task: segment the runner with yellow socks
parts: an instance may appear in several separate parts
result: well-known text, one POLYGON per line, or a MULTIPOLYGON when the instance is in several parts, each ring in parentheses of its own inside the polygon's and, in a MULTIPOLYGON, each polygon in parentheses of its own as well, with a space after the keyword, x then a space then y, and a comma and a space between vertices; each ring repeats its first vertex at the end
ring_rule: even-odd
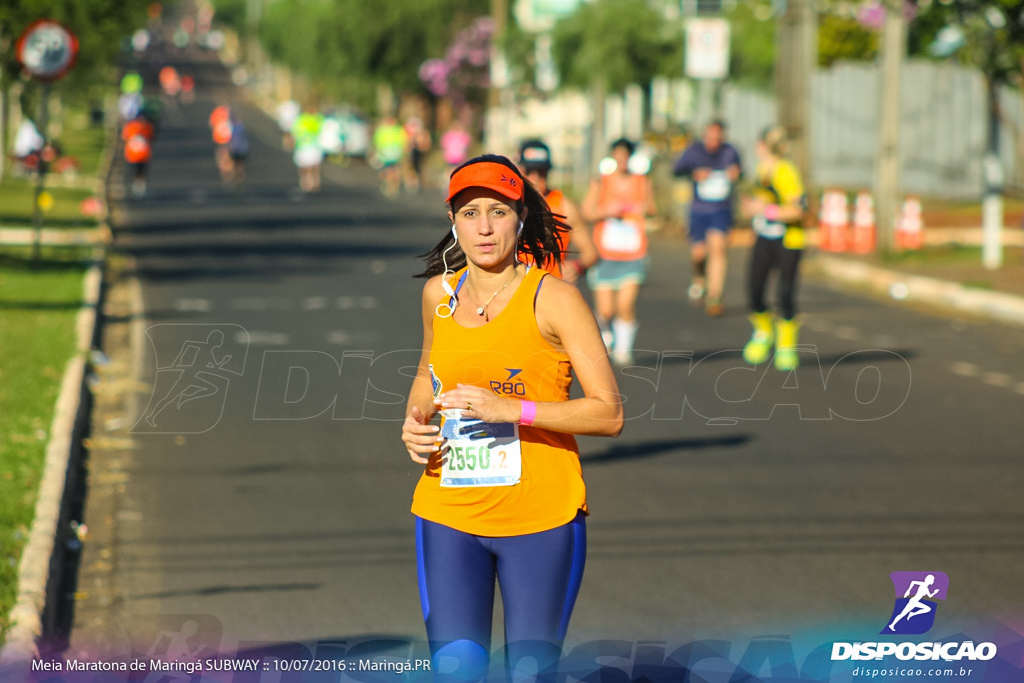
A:
POLYGON ((763 131, 756 148, 758 163, 754 196, 743 199, 743 213, 751 218, 756 239, 752 249, 748 274, 748 288, 753 334, 743 350, 744 361, 757 366, 770 358, 774 347, 774 366, 781 371, 791 371, 798 367, 798 329, 795 300, 799 266, 804 246, 803 218, 806 211, 806 196, 799 172, 795 166, 783 157, 787 145, 784 130, 777 126, 763 131), (778 275, 778 320, 768 308, 765 298, 768 279, 774 271, 778 275))

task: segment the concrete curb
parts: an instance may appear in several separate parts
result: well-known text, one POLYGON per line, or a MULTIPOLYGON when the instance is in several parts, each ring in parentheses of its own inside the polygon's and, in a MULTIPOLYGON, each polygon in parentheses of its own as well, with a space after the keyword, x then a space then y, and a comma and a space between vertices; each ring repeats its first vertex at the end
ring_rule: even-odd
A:
MULTIPOLYGON (((10 614, 10 625, 4 641, 0 645, 0 682, 25 680, 30 662, 39 655, 39 638, 43 635, 46 606, 53 588, 51 578, 57 568, 59 541, 64 538, 61 527, 70 465, 77 451, 76 434, 86 418, 88 379, 86 354, 91 350, 98 329, 99 309, 103 293, 104 257, 91 263, 83 284, 83 305, 76 318, 76 352, 66 368, 50 430, 40 488, 31 529, 19 563, 17 600, 10 614)), ((114 146, 108 144, 97 175, 102 186, 108 188, 114 156, 114 146)), ((105 237, 99 245, 104 248, 110 242, 109 212, 104 190, 104 214, 96 233, 105 237)))
POLYGON ((70 460, 76 448, 75 434, 83 404, 82 397, 85 391, 87 361, 84 353, 90 350, 97 322, 103 272, 102 265, 97 263, 91 266, 86 276, 83 291, 84 307, 79 311, 76 322, 77 352, 66 368, 50 431, 43 473, 32 526, 19 565, 18 599, 10 614, 11 626, 0 654, 0 667, 16 666, 29 662, 39 654, 37 640, 43 633, 43 613, 46 606, 52 563, 61 533, 60 524, 70 460))
POLYGON ((933 278, 911 275, 881 268, 862 263, 819 254, 812 260, 807 261, 809 266, 822 272, 831 280, 866 288, 875 293, 883 295, 897 301, 919 302, 1018 326, 1024 326, 1024 298, 1008 294, 971 288, 959 284, 933 278))

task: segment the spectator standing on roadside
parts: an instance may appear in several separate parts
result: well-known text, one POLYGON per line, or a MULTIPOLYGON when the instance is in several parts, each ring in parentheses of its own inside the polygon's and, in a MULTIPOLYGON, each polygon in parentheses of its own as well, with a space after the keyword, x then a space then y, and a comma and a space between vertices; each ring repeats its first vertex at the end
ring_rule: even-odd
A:
POLYGON ((733 193, 735 185, 742 173, 739 151, 725 140, 725 123, 717 120, 707 124, 702 139, 691 144, 677 161, 674 168, 674 175, 690 177, 693 185, 693 198, 690 206, 689 229, 693 277, 688 293, 690 300, 698 304, 703 298, 707 314, 713 317, 722 316, 724 309, 721 302, 727 269, 727 233, 733 222, 733 193))

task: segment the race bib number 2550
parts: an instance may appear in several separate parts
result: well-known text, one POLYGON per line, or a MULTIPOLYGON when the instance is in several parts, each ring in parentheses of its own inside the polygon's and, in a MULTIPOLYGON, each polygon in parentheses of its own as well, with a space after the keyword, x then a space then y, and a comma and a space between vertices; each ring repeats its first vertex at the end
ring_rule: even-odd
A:
POLYGON ((441 437, 446 440, 449 450, 442 465, 441 487, 513 486, 520 481, 522 470, 521 449, 517 425, 510 423, 488 423, 474 419, 466 419, 444 410, 445 418, 441 428, 441 437))

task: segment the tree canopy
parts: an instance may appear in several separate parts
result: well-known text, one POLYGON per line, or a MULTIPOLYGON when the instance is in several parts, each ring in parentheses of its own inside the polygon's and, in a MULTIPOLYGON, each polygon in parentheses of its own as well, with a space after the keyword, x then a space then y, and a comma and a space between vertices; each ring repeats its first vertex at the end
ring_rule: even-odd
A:
MULTIPOLYGON (((419 76, 419 68, 427 59, 444 57, 448 46, 458 33, 480 17, 490 15, 490 0, 390 0, 380 3, 371 3, 360 0, 291 0, 271 4, 260 25, 260 39, 272 58, 308 78, 323 92, 366 100, 377 84, 386 84, 399 90, 425 91, 419 76)), ((218 0, 218 6, 226 1, 229 5, 238 0, 218 0)))
POLYGON ((663 74, 682 75, 682 43, 681 23, 667 20, 664 12, 645 0, 596 0, 581 5, 575 13, 557 23, 553 30, 553 57, 564 85, 572 87, 586 87, 600 74, 609 92, 620 92, 630 84, 648 85, 654 77, 663 74))

